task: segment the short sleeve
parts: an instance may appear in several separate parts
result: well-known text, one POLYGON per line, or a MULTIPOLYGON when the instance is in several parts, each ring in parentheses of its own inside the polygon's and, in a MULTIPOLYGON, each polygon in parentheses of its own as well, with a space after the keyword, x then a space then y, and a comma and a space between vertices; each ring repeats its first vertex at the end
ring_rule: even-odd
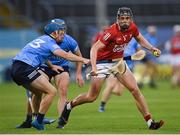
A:
POLYGON ((111 29, 109 29, 105 31, 99 38, 99 39, 103 44, 107 45, 112 41, 113 37, 113 33, 111 29))
POLYGON ((70 43, 68 43, 70 51, 73 53, 75 53, 78 49, 78 47, 79 49, 78 44, 75 39, 74 39, 70 36, 68 36, 68 42, 70 43))
POLYGON ((48 46, 51 52, 53 53, 56 49, 60 49, 60 47, 56 44, 52 44, 48 46))
POLYGON ((137 37, 139 35, 139 31, 135 23, 133 23, 132 26, 132 31, 133 37, 137 37))

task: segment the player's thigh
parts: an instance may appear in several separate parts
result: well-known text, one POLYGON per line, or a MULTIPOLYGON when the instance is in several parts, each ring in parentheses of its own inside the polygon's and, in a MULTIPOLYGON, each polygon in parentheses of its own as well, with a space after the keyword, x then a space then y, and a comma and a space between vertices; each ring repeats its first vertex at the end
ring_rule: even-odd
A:
POLYGON ((38 70, 39 73, 48 79, 49 79, 48 75, 43 72, 42 70, 38 70))
POLYGON ((106 80, 106 87, 111 87, 112 88, 116 85, 117 81, 117 79, 118 78, 114 77, 115 76, 111 74, 106 80))
POLYGON ((130 68, 127 68, 125 73, 122 75, 118 76, 119 79, 123 85, 131 91, 131 90, 138 89, 137 83, 135 78, 133 74, 129 69, 130 68))
POLYGON ((49 81, 45 76, 41 75, 37 78, 31 83, 30 84, 28 87, 29 87, 29 90, 33 91, 31 92, 36 92, 36 91, 45 93, 49 93, 53 94, 51 93, 55 94, 56 93, 56 89, 49 81))

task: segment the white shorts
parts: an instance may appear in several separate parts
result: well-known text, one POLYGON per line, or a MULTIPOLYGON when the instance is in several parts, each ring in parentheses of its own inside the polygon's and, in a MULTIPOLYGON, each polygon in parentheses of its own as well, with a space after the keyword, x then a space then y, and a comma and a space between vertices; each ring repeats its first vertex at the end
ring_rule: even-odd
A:
MULTIPOLYGON (((110 69, 119 62, 115 62, 113 63, 104 63, 96 64, 97 68, 98 75, 94 77, 100 78, 104 78, 107 77, 111 74, 113 74, 108 70, 110 69)), ((126 67, 127 69, 128 67, 125 61, 124 60, 126 67)))
POLYGON ((171 65, 176 66, 180 66, 180 54, 175 54, 177 55, 171 55, 171 65))

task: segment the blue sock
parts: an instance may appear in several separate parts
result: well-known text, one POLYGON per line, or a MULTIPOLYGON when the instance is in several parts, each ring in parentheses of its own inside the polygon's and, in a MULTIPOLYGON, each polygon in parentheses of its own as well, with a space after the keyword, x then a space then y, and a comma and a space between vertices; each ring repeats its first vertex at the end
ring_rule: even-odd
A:
POLYGON ((42 114, 38 113, 37 118, 38 123, 41 124, 42 124, 45 114, 42 114))

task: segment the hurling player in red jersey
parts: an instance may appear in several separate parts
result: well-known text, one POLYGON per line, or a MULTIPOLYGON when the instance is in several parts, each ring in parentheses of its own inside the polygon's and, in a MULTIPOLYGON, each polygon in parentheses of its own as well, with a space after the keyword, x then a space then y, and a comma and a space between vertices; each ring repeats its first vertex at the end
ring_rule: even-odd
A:
MULTIPOLYGON (((92 75, 91 80, 89 91, 86 93, 81 94, 73 100, 65 105, 64 109, 60 118, 59 124, 64 128, 64 126, 67 122, 71 111, 73 107, 86 103, 89 103, 95 101, 100 93, 101 87, 107 77, 111 74, 109 71, 117 62, 115 60, 123 58, 124 49, 133 37, 134 37, 141 46, 152 52, 156 51, 156 56, 160 56, 161 52, 160 50, 152 46, 142 35, 138 30, 137 26, 133 21, 133 15, 130 8, 124 7, 118 8, 117 17, 117 21, 108 28, 102 35, 96 43, 94 43, 91 49, 90 56, 92 68, 91 75, 92 75), (104 71, 104 73, 97 74, 98 71, 104 71)), ((147 124, 149 129, 154 129, 152 130, 159 129, 163 125, 164 121, 155 122, 152 118, 146 101, 144 97, 139 89, 136 81, 132 73, 126 65, 127 64, 122 64, 125 65, 123 74, 116 75, 117 79, 130 91, 136 102, 137 107, 140 112, 145 120, 147 124)))
POLYGON ((170 52, 171 56, 171 63, 170 61, 172 68, 172 76, 171 81, 172 87, 175 87, 180 86, 180 25, 175 25, 173 28, 174 35, 172 36, 170 40, 167 41, 165 45, 167 51, 168 50, 170 52))

